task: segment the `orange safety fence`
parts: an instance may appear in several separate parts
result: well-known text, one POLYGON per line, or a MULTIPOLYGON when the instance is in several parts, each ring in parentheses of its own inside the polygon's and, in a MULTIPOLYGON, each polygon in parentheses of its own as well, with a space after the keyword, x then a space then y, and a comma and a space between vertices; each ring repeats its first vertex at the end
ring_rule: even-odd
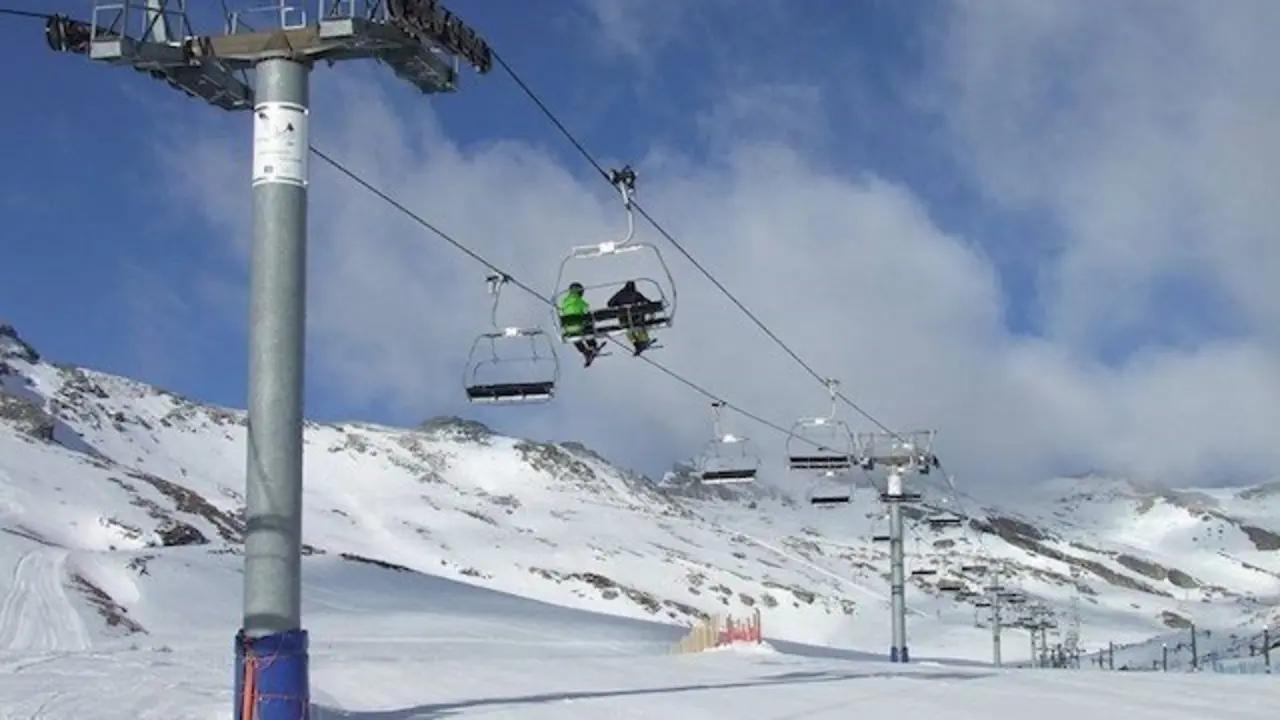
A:
POLYGON ((690 631, 672 650, 676 653, 690 653, 699 652, 734 643, 753 643, 758 644, 763 641, 761 615, 759 609, 755 609, 748 618, 736 618, 731 615, 723 616, 716 614, 696 624, 690 631))

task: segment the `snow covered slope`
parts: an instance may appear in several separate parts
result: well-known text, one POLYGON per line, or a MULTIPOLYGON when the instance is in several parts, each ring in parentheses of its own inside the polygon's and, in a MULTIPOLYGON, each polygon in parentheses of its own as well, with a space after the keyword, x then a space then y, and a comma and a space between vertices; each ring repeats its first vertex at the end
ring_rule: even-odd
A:
MULTIPOLYGON (((304 559, 305 613, 312 631, 311 664, 312 715, 317 720, 401 720, 438 718, 539 719, 675 717, 702 720, 737 718, 755 720, 924 717, 960 720, 1014 720, 1033 708, 1045 720, 1087 717, 1174 720, 1259 720, 1274 715, 1274 679, 1152 674, 1050 673, 924 663, 903 666, 800 646, 734 648, 697 655, 666 654, 678 631, 668 626, 560 608, 456 582, 318 554, 304 559)), ((232 656, 228 631, 237 615, 236 558, 195 548, 173 548, 146 562, 146 603, 135 611, 154 631, 131 642, 107 643, 88 652, 0 652, 0 717, 114 720, 225 720, 231 718, 232 656)), ((139 583, 124 554, 75 552, 65 559, 108 583, 139 583)))
MULTIPOLYGON (((501 436, 467 420, 441 419, 412 430, 352 424, 307 425, 304 540, 314 557, 364 558, 572 608, 681 624, 705 613, 763 611, 766 634, 776 639, 882 652, 888 643, 885 547, 868 542, 881 514, 872 493, 839 510, 816 510, 773 491, 704 493, 664 490, 573 443, 545 444, 501 436)), ((190 599, 240 591, 234 563, 210 566, 197 558, 236 559, 242 529, 243 413, 193 402, 130 379, 47 363, 10 328, 0 328, 0 563, 11 572, 0 572, 0 647, 54 650, 102 646, 116 638, 155 634, 171 623, 152 566, 178 552, 191 569, 183 582, 190 599), (40 616, 51 629, 32 634, 28 621, 40 616)), ((1211 515, 1223 530, 1193 541, 1167 531, 1174 519, 1195 512, 1157 498, 1145 512, 1137 493, 1050 499, 1019 511, 973 510, 969 532, 937 533, 914 521, 907 549, 914 567, 936 566, 944 577, 977 560, 1007 566, 1006 585, 1022 589, 1061 612, 1078 595, 1088 643, 1135 642, 1167 629, 1173 613, 1223 628, 1256 620, 1257 607, 1280 596, 1280 566, 1266 544, 1280 517, 1272 497, 1222 496, 1211 515)), ((973 607, 936 591, 936 577, 912 581, 910 634, 915 655, 987 658, 990 634, 975 626, 973 607)), ((943 508, 952 498, 939 493, 932 504, 943 508)), ((983 579, 972 575, 964 582, 976 591, 983 579)), ((1005 657, 1016 661, 1020 644, 1012 644, 1005 657)))

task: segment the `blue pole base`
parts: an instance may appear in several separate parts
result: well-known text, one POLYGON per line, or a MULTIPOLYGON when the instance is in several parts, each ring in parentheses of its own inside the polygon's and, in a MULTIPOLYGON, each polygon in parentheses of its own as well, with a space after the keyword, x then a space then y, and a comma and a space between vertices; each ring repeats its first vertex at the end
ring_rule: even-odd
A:
POLYGON ((308 720, 310 716, 308 635, 306 631, 299 629, 257 638, 248 638, 242 628, 237 634, 235 640, 235 675, 234 720, 308 720))
POLYGON ((907 647, 897 648, 899 647, 891 647, 889 658, 891 663, 909 663, 909 655, 907 647))

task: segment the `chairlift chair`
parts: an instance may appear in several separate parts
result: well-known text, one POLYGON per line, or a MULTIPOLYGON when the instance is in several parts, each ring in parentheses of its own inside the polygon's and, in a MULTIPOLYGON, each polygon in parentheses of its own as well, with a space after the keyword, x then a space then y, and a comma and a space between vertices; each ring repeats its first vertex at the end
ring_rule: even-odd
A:
POLYGON ((832 507, 838 505, 849 504, 852 500, 852 488, 825 488, 821 486, 815 486, 806 493, 810 504, 819 507, 832 507))
POLYGON ((940 514, 932 516, 926 518, 926 522, 932 529, 937 530, 961 526, 964 521, 960 517, 948 514, 940 514))
POLYGON ((497 316, 502 287, 511 279, 504 275, 492 275, 486 278, 492 298, 491 319, 492 330, 481 334, 474 341, 469 352, 464 377, 464 386, 469 401, 476 404, 529 404, 544 403, 553 399, 559 378, 559 363, 554 344, 548 334, 538 327, 500 327, 497 316), (513 375, 497 371, 519 366, 521 370, 513 375), (488 380, 481 379, 490 372, 506 379, 488 380))
POLYGON ((849 473, 854 466, 857 453, 856 437, 847 423, 835 417, 838 380, 828 379, 824 381, 831 398, 830 410, 826 416, 800 419, 792 426, 786 444, 789 468, 794 471, 816 471, 826 478, 849 473))
POLYGON ((1019 591, 1003 591, 998 593, 998 597, 1005 603, 1015 605, 1021 605, 1026 604, 1027 600, 1026 596, 1019 591))
MULTIPOLYGON (((675 315, 676 289, 673 276, 660 251, 654 244, 634 242, 635 220, 632 197, 635 191, 636 174, 629 166, 611 172, 611 180, 622 197, 627 216, 627 231, 622 239, 574 247, 561 263, 555 284, 556 292, 553 300, 562 342, 571 343, 581 340, 621 335, 634 330, 650 330, 671 326, 675 315), (584 293, 605 288, 616 290, 629 281, 634 281, 640 291, 651 299, 647 303, 617 307, 601 306, 584 315, 559 315, 560 300, 568 293, 569 285, 578 280, 569 271, 589 262, 627 257, 640 252, 646 253, 654 259, 663 276, 661 280, 645 277, 632 277, 596 284, 583 283, 584 293), (585 325, 581 331, 565 332, 565 325, 585 325)), ((652 343, 650 349, 661 346, 652 343)))
POLYGON ((826 507, 851 503, 856 486, 855 482, 842 473, 827 471, 820 476, 814 486, 808 490, 807 495, 810 504, 815 506, 826 507), (833 485, 833 483, 840 483, 843 478, 843 484, 833 485))
MULTIPOLYGON (((891 543, 892 537, 887 527, 880 527, 880 520, 873 521, 871 539, 872 543, 891 543)), ((882 514, 881 519, 886 518, 882 514)))
POLYGON ((761 462, 759 456, 749 450, 749 442, 747 438, 722 431, 722 414, 725 403, 719 399, 712 402, 714 436, 696 462, 694 475, 702 484, 709 485, 743 484, 753 482, 757 475, 761 462))
POLYGON ((963 590, 965 586, 964 583, 957 579, 952 577, 946 577, 939 580, 937 584, 937 589, 942 592, 959 592, 963 590))
MULTIPOLYGON (((919 561, 923 566, 925 562, 925 555, 922 551, 922 539, 917 533, 913 538, 913 550, 910 554, 913 559, 919 561)), ((938 569, 930 567, 922 567, 919 569, 914 569, 909 572, 910 576, 915 577, 932 577, 938 575, 938 569)))

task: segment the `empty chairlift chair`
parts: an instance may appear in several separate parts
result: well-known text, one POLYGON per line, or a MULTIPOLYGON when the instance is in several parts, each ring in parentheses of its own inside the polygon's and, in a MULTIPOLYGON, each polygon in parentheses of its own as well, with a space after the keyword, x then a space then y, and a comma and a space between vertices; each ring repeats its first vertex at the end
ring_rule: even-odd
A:
MULTIPOLYGON (((586 339, 603 339, 635 332, 648 333, 654 329, 670 327, 675 319, 676 291, 673 277, 659 249, 650 243, 634 242, 635 222, 632 200, 636 178, 634 171, 628 167, 611 172, 611 179, 622 196, 627 215, 627 231, 622 239, 575 247, 561 263, 557 277, 555 303, 561 340, 567 344, 586 339), (634 274, 618 279, 620 271, 614 270, 606 282, 585 281, 577 275, 592 275, 607 261, 641 257, 649 258, 650 269, 659 271, 660 279, 634 274), (574 283, 581 284, 592 308, 587 315, 559 315, 560 303, 574 283), (637 290, 648 298, 647 302, 608 307, 607 300, 628 282, 633 282, 637 290)), ((660 346, 650 343, 650 349, 660 346)))
POLYGON ((538 327, 499 327, 497 316, 501 290, 509 278, 500 274, 487 277, 490 293, 493 298, 491 313, 492 329, 476 337, 469 352, 463 385, 469 401, 478 404, 530 404, 550 401, 554 397, 559 377, 559 363, 551 337, 538 327))
POLYGON ((808 490, 806 496, 810 504, 819 507, 831 507, 839 505, 849 504, 852 500, 854 487, 851 479, 846 475, 838 475, 833 477, 823 477, 818 479, 813 487, 808 490))
MULTIPOLYGON (((857 463, 856 438, 848 424, 836 417, 837 380, 829 379, 824 381, 831 398, 829 412, 826 416, 798 419, 792 427, 788 437, 786 447, 788 466, 791 471, 817 474, 820 479, 828 480, 848 475, 857 463)), ((832 505, 849 503, 852 498, 851 482, 843 492, 814 491, 810 495, 810 503, 816 505, 832 505)))
MULTIPOLYGON (((925 517, 925 522, 931 530, 940 531, 960 527, 963 523, 963 519, 956 515, 948 513, 941 513, 925 517)), ((959 592, 965 589, 965 583, 952 572, 954 568, 948 562, 944 578, 940 578, 937 584, 937 590, 944 592, 959 592)))
POLYGON ((909 572, 909 576, 918 578, 931 577, 937 577, 938 571, 931 563, 927 564, 925 558, 922 539, 917 533, 913 538, 913 550, 910 565, 914 566, 909 572))
POLYGON ((872 524, 870 540, 874 543, 881 544, 891 543, 892 537, 888 527, 887 516, 883 516, 872 524))
POLYGON ((717 400, 712 403, 714 437, 695 462, 694 478, 705 485, 747 484, 755 481, 761 462, 759 456, 750 449, 750 444, 747 438, 723 431, 722 423, 723 401, 717 400))
POLYGON ((963 523, 963 519, 958 516, 950 514, 938 514, 926 517, 926 522, 932 530, 945 530, 960 527, 963 523))

